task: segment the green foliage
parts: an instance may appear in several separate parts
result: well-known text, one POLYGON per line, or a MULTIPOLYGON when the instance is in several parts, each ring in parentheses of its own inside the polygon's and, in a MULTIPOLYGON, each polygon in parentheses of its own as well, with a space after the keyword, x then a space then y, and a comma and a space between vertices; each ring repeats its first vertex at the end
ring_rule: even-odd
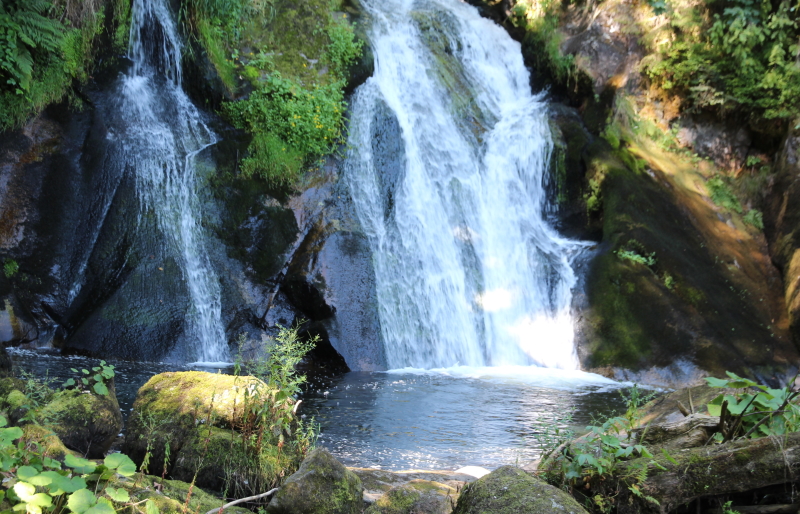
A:
POLYGON ((620 250, 614 252, 618 258, 645 265, 649 268, 652 268, 656 265, 657 261, 655 252, 647 253, 643 244, 634 239, 630 239, 620 250))
POLYGON ((101 360, 99 366, 92 367, 91 371, 86 369, 78 370, 72 367, 71 370, 78 375, 77 379, 73 378, 69 379, 63 384, 65 388, 75 387, 81 390, 91 391, 99 395, 109 395, 108 385, 113 379, 115 374, 113 365, 108 365, 105 361, 101 360))
MULTIPOLYGON (((278 334, 267 348, 268 357, 246 363, 247 372, 261 380, 262 386, 248 387, 245 393, 243 412, 240 423, 235 427, 244 442, 245 461, 231 464, 240 468, 227 470, 226 483, 228 491, 238 495, 249 495, 269 489, 273 484, 264 482, 294 471, 316 442, 317 428, 313 421, 306 423, 295 414, 300 403, 297 398, 301 386, 306 380, 305 375, 297 373, 296 367, 304 357, 318 343, 318 336, 304 342, 299 334, 299 327, 281 327, 278 334), (269 464, 285 467, 281 469, 262 469, 269 464)), ((236 374, 242 371, 243 364, 237 359, 235 370, 236 374)))
POLYGON ((622 416, 612 417, 598 425, 587 426, 587 434, 568 445, 563 445, 547 466, 545 478, 552 484, 568 489, 588 491, 594 486, 598 486, 598 494, 588 495, 588 501, 595 510, 605 513, 613 511, 614 497, 620 491, 610 492, 602 488, 601 484, 612 478, 636 496, 658 505, 658 501, 644 493, 640 486, 646 481, 649 466, 660 467, 646 447, 631 440, 633 429, 640 418, 639 408, 653 398, 655 394, 645 394, 635 385, 627 391, 620 392, 627 405, 626 411, 622 416), (624 461, 640 458, 651 459, 634 466, 628 465, 625 473, 621 475, 619 464, 624 461))
POLYGON ((4 261, 3 267, 3 271, 6 278, 11 278, 15 276, 19 270, 19 265, 13 258, 8 260, 4 261))
POLYGON ((654 53, 642 61, 643 71, 664 89, 685 97, 692 109, 715 109, 721 111, 743 110, 768 119, 788 119, 795 116, 800 107, 800 4, 795 0, 711 0, 688 8, 673 0, 668 9, 669 24, 666 29, 669 33, 654 47, 654 53))
POLYGON ((758 209, 752 209, 743 216, 743 222, 752 226, 759 230, 764 230, 763 215, 758 209))
POLYGON ((727 183, 719 176, 714 176, 708 180, 706 184, 712 201, 717 205, 731 211, 741 214, 743 209, 739 200, 731 190, 727 183))
POLYGON ((325 155, 333 151, 344 130, 342 114, 345 108, 341 82, 308 90, 290 79, 285 79, 275 71, 260 89, 253 92, 248 100, 226 104, 225 110, 237 126, 244 128, 255 135, 250 147, 250 156, 242 162, 242 171, 246 177, 257 175, 274 184, 289 184, 296 180, 304 163, 314 156, 325 155))
POLYGON ((519 0, 511 10, 510 22, 516 27, 523 28, 526 32, 525 43, 538 49, 533 54, 539 65, 549 70, 555 80, 565 83, 575 79, 576 75, 574 56, 570 55, 563 55, 560 49, 560 39, 557 31, 559 24, 559 16, 558 9, 561 3, 550 0, 519 0))
MULTIPOLYGON (((101 465, 68 453, 63 463, 45 456, 38 443, 22 441, 23 431, 18 427, 7 427, 7 420, 0 415, 0 470, 6 478, 3 482, 3 489, 0 493, 0 499, 11 505, 14 511, 24 511, 35 514, 48 513, 58 514, 70 512, 78 514, 92 514, 113 513, 129 504, 130 496, 125 489, 109 487, 110 481, 119 477, 131 477, 135 472, 135 464, 124 454, 110 454, 101 465)), ((153 503, 147 506, 147 512, 159 512, 153 503)))
POLYGON ((722 442, 741 437, 750 438, 784 434, 800 430, 800 407, 793 401, 799 393, 791 390, 791 383, 782 389, 774 389, 739 376, 727 371, 728 379, 720 379, 709 377, 705 379, 710 387, 736 389, 742 390, 731 394, 720 394, 708 404, 709 415, 721 417, 722 431, 714 435, 717 441, 722 442))
POLYGON ((102 29, 104 17, 102 6, 99 2, 90 3, 88 8, 82 10, 80 17, 73 19, 69 18, 69 3, 64 6, 53 5, 50 0, 6 0, 0 4, 0 130, 18 126, 50 103, 61 100, 68 92, 74 80, 86 81, 93 56, 93 42, 102 29))

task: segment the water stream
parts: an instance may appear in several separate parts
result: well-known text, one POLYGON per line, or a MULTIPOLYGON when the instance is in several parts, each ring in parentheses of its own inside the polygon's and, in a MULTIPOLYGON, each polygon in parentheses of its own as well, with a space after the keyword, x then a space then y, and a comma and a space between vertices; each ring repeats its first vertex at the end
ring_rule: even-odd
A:
POLYGON ((124 124, 109 133, 109 139, 114 140, 117 165, 131 168, 135 175, 137 192, 141 205, 139 223, 144 223, 144 217, 154 216, 158 227, 179 264, 190 301, 187 323, 187 334, 194 354, 187 356, 189 360, 212 363, 230 361, 221 316, 220 285, 203 243, 204 237, 199 221, 198 181, 194 162, 197 154, 217 141, 216 136, 203 121, 202 116, 183 91, 181 85, 181 41, 166 0, 135 0, 133 4, 129 56, 134 64, 123 78, 116 107, 124 124))
POLYGON ((363 0, 371 20, 370 39, 376 61, 375 75, 359 88, 353 99, 346 173, 360 220, 368 235, 373 253, 383 339, 390 368, 430 368, 455 366, 537 365, 550 368, 573 369, 579 367, 573 346, 573 327, 570 306, 575 277, 569 262, 585 245, 560 237, 546 221, 548 168, 552 145, 543 97, 531 94, 529 75, 523 63, 520 47, 500 26, 480 17, 476 9, 458 0, 363 0))

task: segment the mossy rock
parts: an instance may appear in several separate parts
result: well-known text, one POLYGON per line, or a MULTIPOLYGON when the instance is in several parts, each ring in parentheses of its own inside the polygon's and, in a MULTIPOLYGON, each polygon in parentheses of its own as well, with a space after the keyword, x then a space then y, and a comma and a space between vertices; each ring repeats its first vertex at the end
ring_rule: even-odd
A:
POLYGON ((518 468, 511 466, 504 466, 466 486, 461 493, 454 514, 549 514, 554 513, 587 514, 586 510, 573 498, 569 494, 527 474, 518 468))
POLYGON ((142 462, 150 444, 151 462, 159 463, 165 460, 165 448, 168 443, 173 455, 180 451, 185 441, 196 436, 196 421, 201 420, 208 425, 220 428, 232 428, 242 414, 245 401, 245 394, 249 387, 262 382, 252 377, 242 377, 204 372, 172 372, 156 375, 140 388, 129 421, 125 445, 123 451, 138 464, 142 462))
MULTIPOLYGON (((229 496, 244 497, 264 492, 278 485, 279 480, 286 469, 295 470, 298 464, 292 452, 271 445, 263 444, 260 453, 251 448, 246 449, 241 435, 233 430, 213 427, 200 427, 192 437, 186 440, 174 458, 174 464, 169 472, 171 478, 189 482, 194 479, 197 484, 209 490, 218 491, 227 491, 229 496)), ((159 472, 160 466, 157 462, 153 469, 159 472)))
POLYGON ((413 480, 408 483, 391 489, 367 509, 364 514, 449 514, 453 511, 453 507, 458 496, 456 489, 438 482, 423 480, 413 480))
POLYGON ((26 446, 34 443, 39 445, 39 450, 42 455, 62 462, 69 453, 75 456, 82 456, 67 448, 55 432, 51 429, 40 425, 33 424, 29 424, 22 427, 23 433, 21 440, 26 446))
POLYGON ((363 489, 360 479, 332 456, 326 449, 318 448, 311 452, 301 465, 297 472, 289 477, 270 502, 266 511, 272 514, 358 514, 362 512, 363 504, 363 489))
POLYGON ((21 418, 23 418, 29 409, 30 401, 20 389, 12 389, 5 397, 2 403, 3 407, 7 414, 9 423, 13 425, 18 423, 21 418))
MULTIPOLYGON (((13 390, 24 391, 25 387, 25 382, 18 378, 12 377, 5 377, 0 379, 0 398, 4 398, 13 390)), ((4 407, 1 403, 0 407, 4 407)))
MULTIPOLYGON (((189 512, 202 514, 221 507, 227 501, 216 497, 196 485, 176 480, 162 479, 158 477, 147 475, 137 474, 129 478, 119 476, 108 484, 112 487, 125 489, 130 495, 132 504, 150 499, 153 500, 161 513, 189 512), (188 510, 183 510, 188 496, 188 510)), ((225 508, 225 514, 250 514, 249 510, 236 506, 225 508)))
POLYGON ((65 446, 90 458, 102 458, 122 429, 123 425, 121 412, 116 398, 111 391, 106 395, 99 395, 73 389, 57 392, 51 401, 38 411, 37 416, 48 424, 63 442, 65 446))

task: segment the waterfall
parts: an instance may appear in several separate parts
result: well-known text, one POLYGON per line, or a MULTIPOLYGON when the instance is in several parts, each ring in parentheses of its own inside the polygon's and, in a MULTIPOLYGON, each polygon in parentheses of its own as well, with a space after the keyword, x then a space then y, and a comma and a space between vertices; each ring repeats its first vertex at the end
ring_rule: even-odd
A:
POLYGON ((134 0, 130 36, 129 57, 134 64, 123 78, 116 108, 124 122, 109 135, 121 165, 131 169, 135 175, 137 193, 141 206, 139 223, 146 216, 152 216, 180 265, 190 301, 186 332, 194 354, 186 357, 202 362, 217 362, 230 360, 221 319, 220 285, 204 246, 197 192, 195 157, 199 152, 216 142, 216 136, 204 123, 200 114, 181 88, 181 42, 174 22, 165 0, 134 0))
POLYGON ((415 367, 530 365, 577 370, 570 305, 576 278, 569 261, 586 245, 560 237, 544 218, 549 207, 545 192, 552 144, 543 97, 532 95, 519 44, 510 39, 502 28, 480 17, 476 9, 458 0, 361 0, 371 19, 370 40, 376 61, 375 75, 356 91, 352 104, 346 175, 360 221, 369 237, 374 261, 382 335, 390 368, 415 367))

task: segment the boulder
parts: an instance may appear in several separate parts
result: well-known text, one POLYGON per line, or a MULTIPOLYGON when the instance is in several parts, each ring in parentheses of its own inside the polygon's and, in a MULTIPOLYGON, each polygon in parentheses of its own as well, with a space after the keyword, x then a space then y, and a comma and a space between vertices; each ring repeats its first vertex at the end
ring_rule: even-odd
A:
POLYGON ((72 389, 57 392, 51 401, 39 410, 38 416, 63 442, 65 446, 89 458, 102 458, 106 453, 122 429, 123 425, 122 417, 118 402, 112 390, 106 396, 72 389))
POLYGON ((360 479, 332 456, 328 451, 322 448, 317 448, 308 455, 296 473, 289 477, 269 503, 267 510, 270 514, 361 514, 363 506, 363 489, 360 479))
POLYGON ((190 482, 194 480, 196 485, 217 491, 227 490, 229 495, 242 497, 263 492, 276 485, 280 476, 297 468, 299 458, 290 443, 279 449, 269 432, 256 445, 246 444, 240 430, 250 431, 251 440, 257 437, 255 422, 247 422, 245 412, 248 400, 259 395, 268 395, 270 391, 264 383, 255 377, 226 375, 203 372, 171 372, 154 376, 139 390, 129 422, 128 432, 123 450, 138 466, 147 459, 149 464, 148 471, 159 474, 165 472, 169 477, 190 482))
POLYGON ((417 470, 405 471, 391 471, 369 468, 348 468, 359 477, 364 488, 364 498, 365 502, 373 504, 386 495, 390 491, 414 483, 423 483, 441 485, 445 486, 453 500, 457 499, 457 494, 466 484, 474 481, 477 477, 465 472, 466 468, 456 471, 421 471, 417 470))
POLYGON ((62 462, 67 455, 82 456, 67 448, 55 432, 50 428, 35 424, 29 424, 22 427, 23 433, 21 440, 25 445, 34 443, 38 444, 42 456, 45 456, 62 462))
POLYGON ((586 514, 586 510, 573 498, 565 492, 529 475, 525 472, 512 466, 504 466, 466 486, 462 491, 453 514, 549 514, 553 513, 586 514))
POLYGON ((438 482, 425 480, 413 480, 406 484, 392 488, 382 496, 366 510, 363 514, 450 514, 453 510, 459 492, 454 488, 438 482))

